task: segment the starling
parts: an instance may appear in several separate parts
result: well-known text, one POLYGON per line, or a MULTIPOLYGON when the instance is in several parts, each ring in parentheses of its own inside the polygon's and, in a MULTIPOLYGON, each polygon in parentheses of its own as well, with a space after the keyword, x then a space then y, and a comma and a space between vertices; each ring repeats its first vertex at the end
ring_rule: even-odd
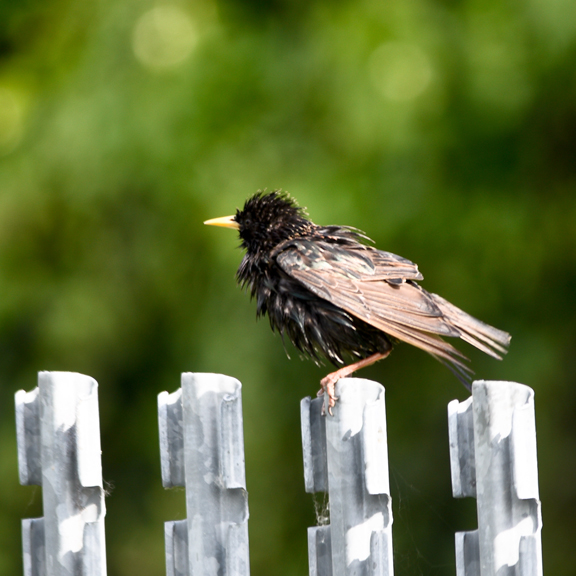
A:
POLYGON ((468 388, 472 370, 464 362, 469 359, 441 337, 458 337, 499 360, 506 351, 511 335, 479 321, 437 295, 426 291, 417 284, 423 277, 416 264, 397 255, 379 250, 368 244, 371 240, 357 229, 346 226, 318 226, 311 222, 305 213, 287 193, 276 190, 268 193, 259 191, 247 200, 243 208, 231 216, 209 220, 205 224, 238 229, 242 248, 246 251, 237 273, 238 284, 247 288, 257 303, 257 317, 268 315, 272 330, 287 336, 298 350, 318 362, 323 357, 340 368, 322 379, 319 394, 327 393, 330 414, 336 402, 335 385, 338 380, 389 355, 395 342, 403 341, 422 349, 450 368, 468 388), (356 358, 355 362, 345 365, 345 356, 356 358))

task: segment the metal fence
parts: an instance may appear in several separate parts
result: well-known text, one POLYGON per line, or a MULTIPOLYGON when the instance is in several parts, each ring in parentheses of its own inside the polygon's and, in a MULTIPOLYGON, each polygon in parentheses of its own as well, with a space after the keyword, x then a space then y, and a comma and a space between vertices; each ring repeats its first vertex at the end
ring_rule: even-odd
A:
MULTIPOLYGON (((187 519, 165 523, 166 567, 168 576, 247 576, 249 572, 248 535, 248 507, 244 465, 241 384, 233 378, 216 374, 184 373, 178 391, 158 394, 158 407, 162 480, 164 487, 185 486, 187 519)), ((15 394, 20 483, 42 485, 44 518, 22 520, 24 576, 106 576, 102 477, 97 392, 97 382, 85 375, 62 372, 40 372, 36 389, 15 394)), ((542 576, 541 519, 538 487, 533 390, 523 385, 509 382, 474 382, 471 397, 464 402, 452 401, 448 407, 451 470, 454 497, 476 497, 479 529, 455 534, 457 576, 542 576)), ((350 377, 337 383, 338 402, 333 416, 323 416, 322 398, 301 400, 305 490, 328 493, 330 518, 328 524, 308 528, 309 576, 393 576, 392 511, 389 484, 384 388, 375 382, 350 377)))

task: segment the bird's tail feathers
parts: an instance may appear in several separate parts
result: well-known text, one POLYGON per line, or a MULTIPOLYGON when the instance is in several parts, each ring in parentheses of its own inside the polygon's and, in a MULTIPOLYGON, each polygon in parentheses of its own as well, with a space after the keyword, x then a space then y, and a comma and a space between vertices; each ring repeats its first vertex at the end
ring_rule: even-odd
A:
POLYGON ((497 359, 502 359, 502 355, 506 354, 511 337, 508 333, 493 327, 471 316, 436 294, 431 294, 435 302, 440 309, 446 320, 460 331, 460 338, 489 355, 497 359))

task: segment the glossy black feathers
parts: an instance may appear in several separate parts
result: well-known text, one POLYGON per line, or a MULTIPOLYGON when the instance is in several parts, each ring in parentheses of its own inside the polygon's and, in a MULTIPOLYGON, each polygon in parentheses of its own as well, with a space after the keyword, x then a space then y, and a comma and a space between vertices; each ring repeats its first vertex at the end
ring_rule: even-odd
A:
POLYGON ((246 252, 237 274, 239 283, 247 288, 257 302, 257 315, 268 315, 272 328, 287 336, 299 350, 315 359, 324 357, 336 365, 343 365, 345 355, 365 358, 376 353, 389 351, 394 341, 401 340, 423 349, 447 365, 466 383, 469 379, 470 368, 464 363, 466 357, 441 337, 458 337, 496 358, 505 353, 511 336, 472 317, 435 294, 428 293, 415 282, 423 278, 415 264, 403 258, 364 244, 367 238, 355 229, 338 226, 318 227, 308 220, 304 211, 286 194, 276 191, 269 193, 257 192, 234 217, 239 229, 241 244, 246 252))

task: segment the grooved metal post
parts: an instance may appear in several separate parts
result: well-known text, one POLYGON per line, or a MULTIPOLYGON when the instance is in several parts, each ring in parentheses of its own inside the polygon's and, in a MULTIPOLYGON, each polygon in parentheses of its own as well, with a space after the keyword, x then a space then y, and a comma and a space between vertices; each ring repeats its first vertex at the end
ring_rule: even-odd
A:
POLYGON ((158 402, 162 480, 164 487, 186 486, 187 520, 165 523, 166 562, 168 576, 249 576, 248 531, 248 506, 245 477, 241 389, 241 383, 232 377, 216 374, 183 373, 181 383, 181 388, 172 394, 165 392, 159 393, 158 402))
POLYGON ((22 526, 25 576, 106 576, 104 524, 105 509, 102 479, 97 382, 88 376, 66 372, 39 372, 38 387, 28 393, 23 390, 18 391, 15 396, 19 473, 21 485, 42 485, 44 517, 22 520, 22 526))
POLYGON ((364 379, 348 378, 338 381, 335 394, 339 399, 333 411, 335 416, 321 415, 323 399, 302 399, 301 406, 305 485, 307 492, 329 492, 330 525, 308 528, 309 558, 309 576, 392 576, 392 512, 389 485, 384 389, 380 384, 364 379))
POLYGON ((477 498, 478 530, 456 533, 457 576, 542 576, 541 539, 541 507, 539 498, 534 405, 534 391, 527 386, 511 382, 477 381, 472 384, 472 396, 464 402, 452 401, 448 406, 452 484, 454 497, 472 496, 477 498))

